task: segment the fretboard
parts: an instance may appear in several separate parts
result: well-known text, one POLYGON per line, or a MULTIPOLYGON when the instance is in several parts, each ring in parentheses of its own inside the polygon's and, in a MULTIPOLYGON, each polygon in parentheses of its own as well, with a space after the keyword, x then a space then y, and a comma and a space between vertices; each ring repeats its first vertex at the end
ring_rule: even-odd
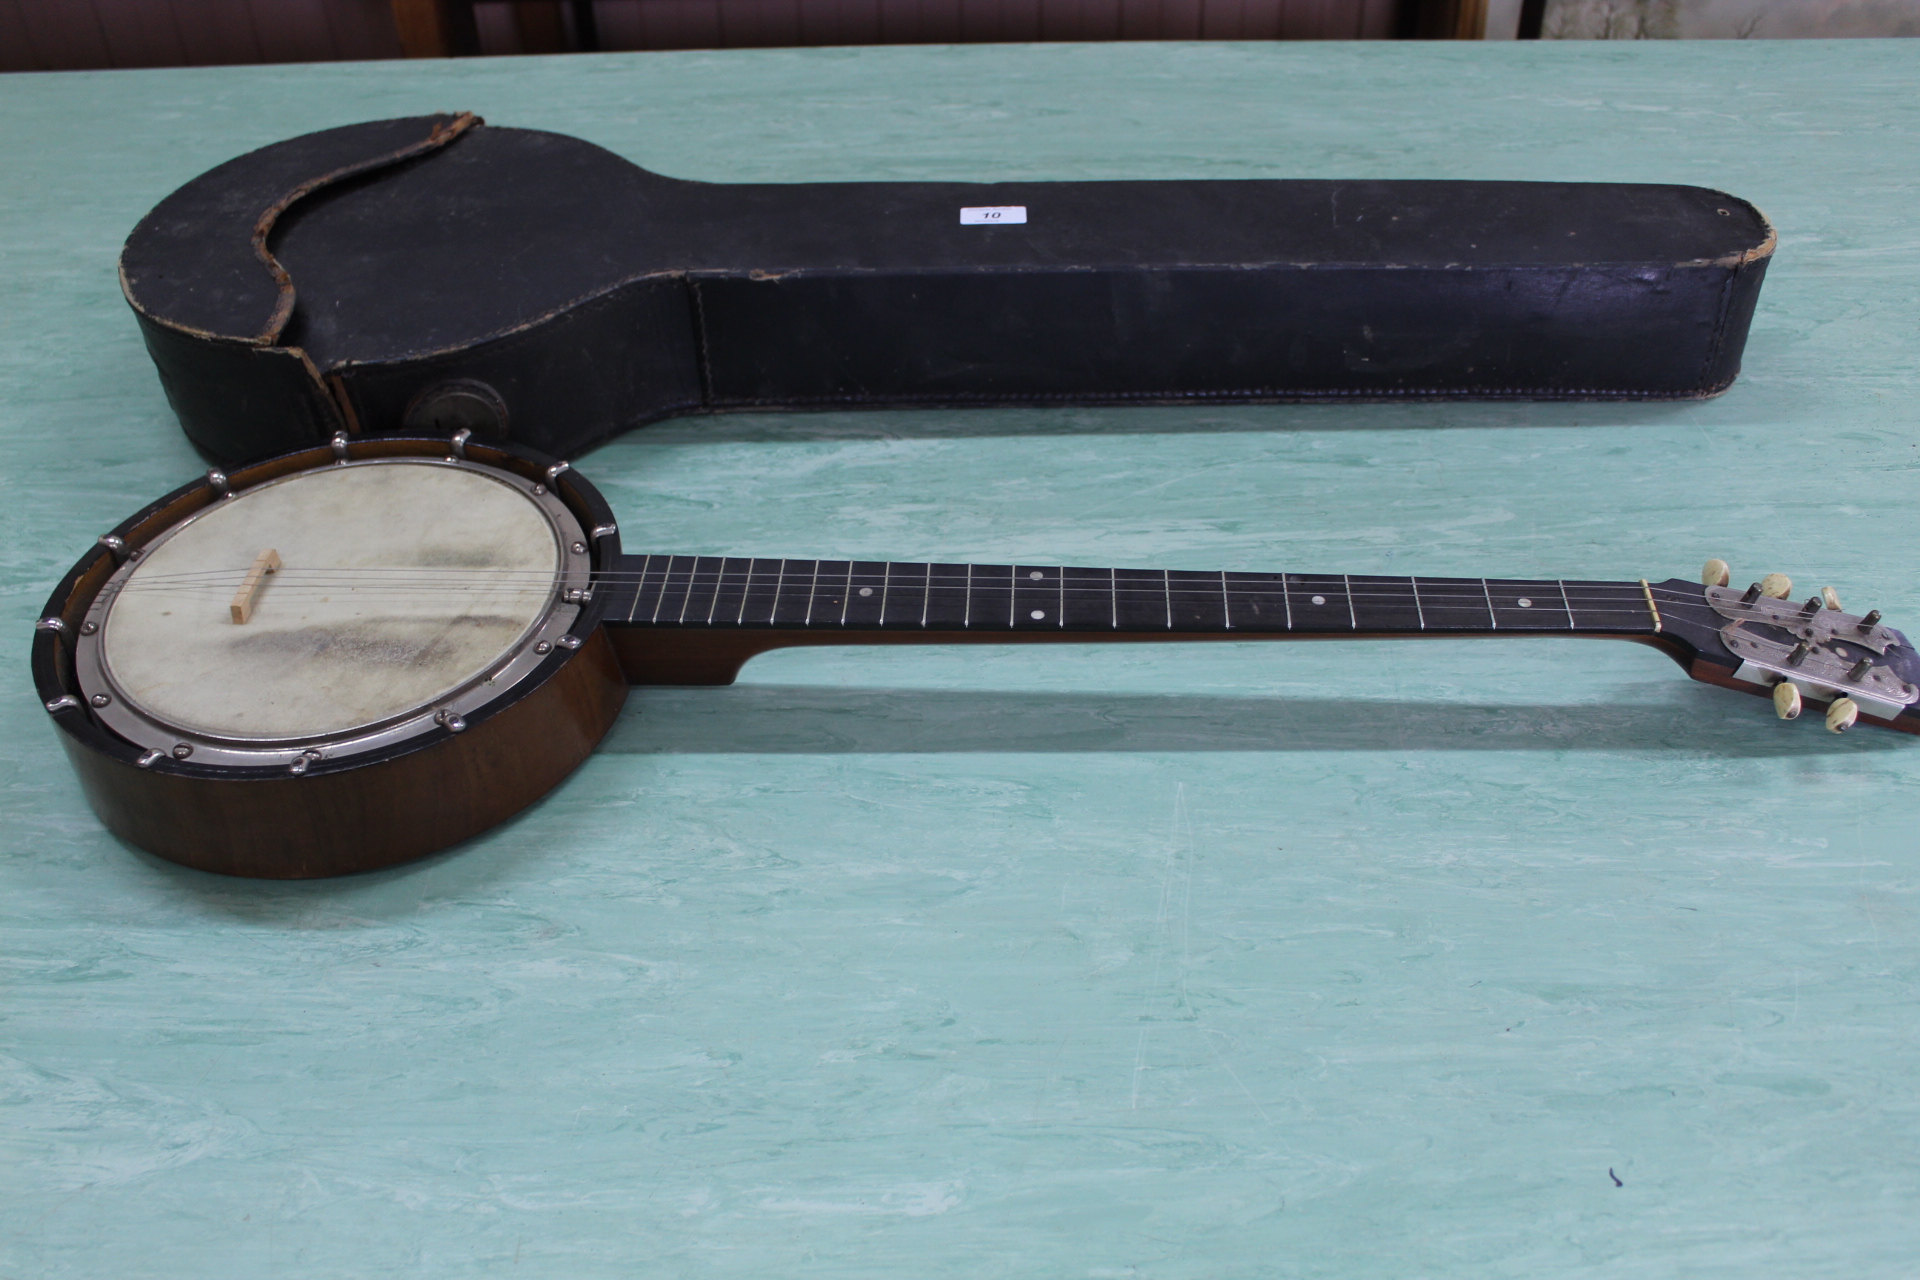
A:
POLYGON ((1375 635, 1536 633, 1651 634, 1659 629, 1651 594, 1641 582, 1488 579, 1179 571, 1022 565, 939 564, 646 555, 625 557, 595 588, 610 595, 607 622, 617 626, 834 631, 1225 633, 1320 635, 1375 635))

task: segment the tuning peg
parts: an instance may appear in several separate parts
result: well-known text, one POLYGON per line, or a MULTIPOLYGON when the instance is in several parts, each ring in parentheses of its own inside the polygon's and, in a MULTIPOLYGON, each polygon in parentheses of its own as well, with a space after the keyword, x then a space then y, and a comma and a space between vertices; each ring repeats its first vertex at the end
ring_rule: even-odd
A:
POLYGON ((1716 558, 1706 561, 1701 573, 1701 581, 1703 585, 1715 587, 1726 587, 1730 580, 1730 567, 1726 561, 1716 558))
POLYGON ((1764 576, 1759 583, 1762 596, 1783 600, 1792 593, 1792 579, 1785 574, 1771 573, 1764 576))
POLYGON ((1798 718, 1802 711, 1802 699, 1799 689, 1791 682, 1783 680, 1774 686, 1772 699, 1778 717, 1783 720, 1790 720, 1798 718))
POLYGON ((1843 733, 1853 726, 1859 716, 1859 706, 1853 699, 1842 697, 1834 700, 1829 707, 1825 719, 1827 729, 1834 733, 1843 733))
POLYGON ((1827 610, 1840 611, 1843 607, 1836 591, 1830 586, 1821 588, 1820 595, 1827 610))

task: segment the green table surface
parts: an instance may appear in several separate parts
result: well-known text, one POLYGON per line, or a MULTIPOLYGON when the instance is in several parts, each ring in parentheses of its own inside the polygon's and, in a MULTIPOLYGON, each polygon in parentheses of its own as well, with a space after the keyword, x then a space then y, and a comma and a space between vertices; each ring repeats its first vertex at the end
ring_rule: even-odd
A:
POLYGON ((1679 44, 994 46, 656 54, 0 77, 0 591, 12 645, 0 688, 0 1277, 1114 1277, 1911 1277, 1920 1254, 1920 741, 1775 720, 1767 703, 1694 684, 1651 649, 1570 641, 789 651, 755 660, 733 689, 638 690, 602 750, 542 805, 469 846, 390 873, 291 885, 192 874, 118 844, 90 816, 28 682, 25 641, 45 592, 97 533, 200 468, 172 420, 114 279, 117 247, 138 216, 178 184, 236 153, 313 128, 445 108, 580 135, 666 174, 712 180, 1256 177, 1422 177, 1686 182, 1753 199, 1781 232, 1738 384, 1712 403, 1121 408, 737 416, 660 424, 575 460, 613 500, 629 546, 675 551, 1446 575, 1669 577, 1723 555, 1742 581, 1779 569, 1920 633, 1916 407, 1920 305, 1920 42, 1679 44))

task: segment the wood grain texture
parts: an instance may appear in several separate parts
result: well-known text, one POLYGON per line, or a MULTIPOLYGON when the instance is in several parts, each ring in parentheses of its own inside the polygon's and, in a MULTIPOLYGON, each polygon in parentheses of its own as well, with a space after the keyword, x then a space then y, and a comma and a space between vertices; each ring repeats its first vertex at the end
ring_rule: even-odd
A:
MULTIPOLYGON (((448 5, 442 0, 393 0, 392 13, 397 35, 405 56, 415 58, 451 56, 455 49, 449 28, 448 5)), ((489 17, 495 6, 489 6, 489 17)))
POLYGON ((899 1276, 1452 1277, 1908 1280, 1920 1248, 1920 873, 1914 849, 1920 742, 1775 719, 1768 703, 1692 683, 1648 648, 1579 642, 797 648, 754 659, 733 688, 636 688, 603 745, 548 799, 454 853, 346 880, 248 884, 133 852, 92 818, 19 660, 45 592, 100 532, 204 466, 181 437, 113 278, 125 233, 168 190, 239 152, 316 127, 452 109, 586 137, 660 173, 714 181, 1284 176, 1697 182, 1753 198, 1782 232, 1740 383, 1718 401, 1672 405, 1360 405, 737 415, 650 426, 573 462, 609 495, 628 550, 1435 573, 1681 575, 1720 555, 1747 581, 1776 568, 1914 630, 1920 278, 1908 179, 1920 166, 1911 48, 1890 41, 878 47, 24 76, 1 79, 0 608, 13 648, 0 710, 0 962, 6 976, 0 1274, 170 1280, 245 1277, 891 1280, 899 1276))
POLYGON ((542 54, 565 52, 571 47, 566 23, 559 0, 517 0, 512 4, 519 47, 523 53, 542 54))
POLYGON ((583 762, 613 724, 628 690, 604 633, 597 633, 553 678, 497 714, 398 758, 340 773, 250 781, 213 780, 137 768, 62 739, 90 803, 108 829, 133 845, 195 870, 252 878, 308 880, 376 870, 423 857, 485 832, 540 799, 583 762))

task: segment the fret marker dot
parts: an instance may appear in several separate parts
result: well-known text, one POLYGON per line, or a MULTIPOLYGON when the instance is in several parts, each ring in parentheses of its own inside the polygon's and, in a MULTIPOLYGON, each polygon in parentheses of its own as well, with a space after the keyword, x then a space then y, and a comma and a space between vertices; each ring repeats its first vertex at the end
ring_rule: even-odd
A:
POLYGON ((1036 571, 1031 571, 1029 577, 1033 580, 1041 580, 1044 574, 1040 571, 1034 570, 1036 571))
POLYGON ((1033 620, 1040 620, 1045 618, 1045 611, 1041 610, 1032 610, 1030 616, 1033 620))
POLYGON ((1531 608, 1533 603, 1531 599, 1522 597, 1517 602, 1519 607, 1524 608, 1531 608))
POLYGON ((870 597, 873 593, 873 589, 869 587, 863 587, 859 589, 859 595, 863 597, 870 597))
POLYGON ((1314 595, 1311 599, 1311 603, 1315 605, 1324 605, 1326 601, 1325 597, 1321 595, 1314 595))

